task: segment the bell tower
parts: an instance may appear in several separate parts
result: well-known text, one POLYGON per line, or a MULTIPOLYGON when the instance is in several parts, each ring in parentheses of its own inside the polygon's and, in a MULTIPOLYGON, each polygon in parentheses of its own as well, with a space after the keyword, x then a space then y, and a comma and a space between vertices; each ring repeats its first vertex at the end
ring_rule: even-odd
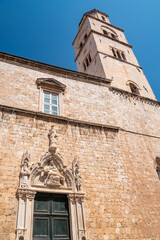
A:
POLYGON ((97 76, 110 79, 112 80, 111 84, 112 86, 147 98, 156 99, 152 90, 132 50, 132 46, 128 43, 126 38, 124 34, 124 30, 111 24, 109 20, 109 15, 95 9, 84 14, 80 22, 78 29, 79 30, 73 42, 74 47, 76 56, 75 61, 77 63, 77 67, 78 71, 97 76))

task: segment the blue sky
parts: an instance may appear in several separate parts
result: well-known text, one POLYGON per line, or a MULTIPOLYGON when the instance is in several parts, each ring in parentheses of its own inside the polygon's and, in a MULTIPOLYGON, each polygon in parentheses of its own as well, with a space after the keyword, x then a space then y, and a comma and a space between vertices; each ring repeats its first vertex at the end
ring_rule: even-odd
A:
POLYGON ((124 29, 128 41, 133 47, 134 52, 158 100, 160 100, 160 78, 159 74, 160 70, 159 64, 160 48, 160 0, 84 0, 61 0, 57 1, 53 0, 0 0, 0 51, 5 52, 62 67, 75 70, 77 69, 74 61, 75 57, 74 53, 74 49, 72 45, 73 40, 77 32, 77 28, 82 16, 85 12, 95 8, 108 14, 112 24, 124 29))

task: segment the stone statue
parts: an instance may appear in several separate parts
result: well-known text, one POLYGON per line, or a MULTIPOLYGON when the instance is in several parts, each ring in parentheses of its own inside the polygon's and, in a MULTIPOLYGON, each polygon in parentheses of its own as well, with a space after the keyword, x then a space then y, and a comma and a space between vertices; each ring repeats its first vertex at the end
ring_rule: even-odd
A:
POLYGON ((59 172, 54 164, 54 161, 52 160, 50 160, 49 165, 44 167, 44 169, 42 175, 43 176, 45 177, 44 184, 46 185, 55 186, 59 187, 58 186, 64 185, 64 183, 65 179, 63 175, 59 173, 59 172))
POLYGON ((20 178, 20 187, 27 187, 28 185, 28 180, 30 175, 30 171, 29 166, 30 156, 28 152, 27 150, 27 152, 23 154, 22 159, 21 165, 20 178))
POLYGON ((57 142, 57 138, 56 131, 54 128, 54 126, 52 126, 50 130, 48 135, 49 139, 49 151, 52 152, 52 151, 55 152, 57 148, 57 144, 56 146, 57 142))
POLYGON ((75 181, 75 185, 78 192, 79 191, 81 190, 81 175, 79 169, 79 165, 77 159, 75 158, 73 162, 73 164, 72 169, 75 181))

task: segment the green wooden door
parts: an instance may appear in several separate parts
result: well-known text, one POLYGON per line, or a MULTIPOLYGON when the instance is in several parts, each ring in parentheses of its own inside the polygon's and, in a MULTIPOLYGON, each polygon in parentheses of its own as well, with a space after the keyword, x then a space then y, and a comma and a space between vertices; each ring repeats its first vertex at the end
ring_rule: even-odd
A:
POLYGON ((33 235, 33 240, 70 240, 69 227, 69 217, 68 204, 68 200, 66 195, 59 194, 37 193, 35 198, 34 205, 34 214, 33 235))

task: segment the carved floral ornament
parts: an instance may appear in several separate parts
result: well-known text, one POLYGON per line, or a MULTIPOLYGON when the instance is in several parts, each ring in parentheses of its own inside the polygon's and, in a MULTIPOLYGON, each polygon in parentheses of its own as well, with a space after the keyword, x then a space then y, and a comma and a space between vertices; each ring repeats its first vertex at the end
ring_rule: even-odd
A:
POLYGON ((71 226, 71 232, 72 240, 86 240, 85 225, 84 221, 83 206, 84 193, 81 190, 81 177, 78 160, 75 158, 72 164, 72 169, 67 168, 63 163, 63 159, 59 152, 59 150, 57 147, 57 143, 58 137, 54 126, 52 126, 50 130, 48 135, 49 141, 49 148, 48 150, 37 163, 31 164, 30 161, 30 155, 28 151, 23 154, 21 163, 19 187, 17 192, 18 200, 19 200, 18 207, 17 225, 16 232, 16 240, 32 240, 33 218, 33 204, 36 192, 40 191, 44 192, 60 193, 64 193, 68 195, 69 202, 70 206, 71 226), (79 208, 79 211, 75 210, 79 208))

